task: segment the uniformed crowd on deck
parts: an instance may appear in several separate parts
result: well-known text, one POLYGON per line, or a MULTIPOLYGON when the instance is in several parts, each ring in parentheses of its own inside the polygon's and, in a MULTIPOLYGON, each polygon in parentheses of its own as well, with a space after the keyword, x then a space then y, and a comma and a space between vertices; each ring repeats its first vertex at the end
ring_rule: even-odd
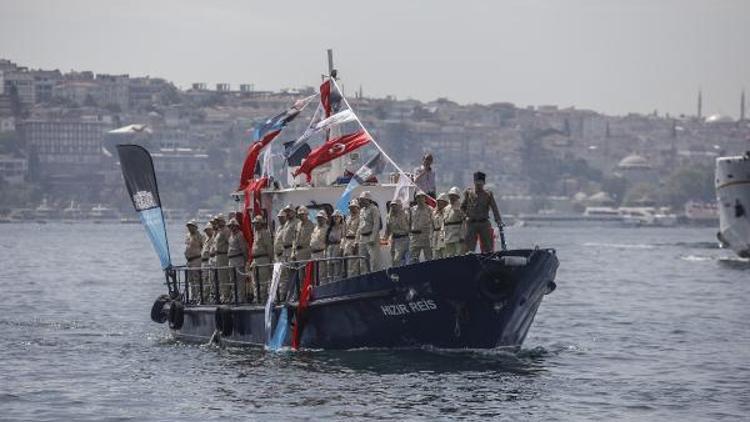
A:
MULTIPOLYGON (((273 234, 265 217, 258 215, 252 219, 253 244, 249 248, 240 226, 241 213, 230 213, 228 219, 221 214, 213 217, 200 234, 197 221, 187 222, 185 254, 188 269, 187 274, 191 300, 212 300, 217 293, 221 302, 235 301, 235 283, 239 302, 264 302, 267 298, 273 268, 270 264, 278 262, 300 264, 283 266, 280 280, 289 280, 293 270, 304 271, 304 261, 318 260, 317 276, 320 284, 381 269, 378 250, 381 244, 388 244, 392 267, 434 259, 451 257, 474 251, 478 239, 482 253, 492 251, 494 242, 489 217, 491 211, 498 228, 502 231, 502 220, 492 192, 484 189, 485 175, 478 171, 474 176, 474 189, 468 188, 461 194, 459 188, 453 187, 437 196, 435 208, 427 205, 428 195, 434 198, 434 176, 430 167, 433 158, 425 156, 425 163, 417 173, 416 182, 418 189, 410 205, 397 200, 387 202, 386 219, 382 221, 379 207, 369 191, 365 191, 348 204, 349 215, 345 216, 337 210, 329 213, 325 208, 318 210, 311 222, 308 207, 288 205, 279 211, 273 234), (216 280, 219 287, 218 292, 214 290, 216 280)), ((280 282, 277 300, 285 299, 290 286, 286 282, 280 282)))

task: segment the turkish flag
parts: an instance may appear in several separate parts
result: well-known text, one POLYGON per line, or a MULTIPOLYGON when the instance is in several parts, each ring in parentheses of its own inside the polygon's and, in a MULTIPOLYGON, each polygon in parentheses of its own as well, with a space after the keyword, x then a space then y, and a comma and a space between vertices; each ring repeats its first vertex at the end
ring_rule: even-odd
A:
POLYGON ((313 169, 332 160, 355 150, 369 143, 371 139, 363 129, 356 132, 336 138, 330 139, 320 146, 311 151, 300 167, 294 172, 294 176, 305 173, 308 184, 311 180, 311 173, 313 169))
POLYGON ((244 190, 253 179, 258 158, 263 149, 282 131, 280 130, 275 130, 268 133, 260 140, 255 142, 249 147, 243 166, 240 178, 240 184, 238 190, 244 190))
POLYGON ((313 284, 313 275, 315 267, 315 263, 311 261, 306 264, 305 271, 305 277, 300 288, 298 306, 296 312, 296 317, 291 340, 291 346, 293 350, 297 350, 299 346, 299 342, 307 317, 306 313, 311 296, 313 284))
MULTIPOLYGON (((263 177, 263 178, 250 181, 244 190, 244 211, 242 217, 241 230, 251 252, 254 239, 252 228, 252 216, 258 215, 262 215, 261 190, 268 185, 268 177, 263 177), (250 199, 251 195, 253 200, 252 215, 250 211, 250 199)), ((250 254, 249 260, 252 261, 252 254, 250 254)))

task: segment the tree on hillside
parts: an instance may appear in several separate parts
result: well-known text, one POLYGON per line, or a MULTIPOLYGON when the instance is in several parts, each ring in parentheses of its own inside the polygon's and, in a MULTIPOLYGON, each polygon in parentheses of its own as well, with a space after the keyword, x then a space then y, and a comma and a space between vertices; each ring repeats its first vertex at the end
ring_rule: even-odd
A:
POLYGON ((666 179, 664 192, 665 192, 668 203, 674 207, 682 207, 688 200, 694 200, 708 202, 715 200, 715 190, 713 182, 714 170, 711 166, 705 165, 692 165, 678 168, 666 179))

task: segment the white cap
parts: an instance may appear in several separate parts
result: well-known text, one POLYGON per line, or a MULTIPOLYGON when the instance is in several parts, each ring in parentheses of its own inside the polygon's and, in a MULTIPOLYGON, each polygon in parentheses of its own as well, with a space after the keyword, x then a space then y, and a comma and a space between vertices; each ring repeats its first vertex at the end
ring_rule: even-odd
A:
POLYGON ((459 188, 455 186, 454 186, 450 188, 448 192, 448 195, 452 195, 459 196, 460 198, 461 194, 459 188))
POLYGON ((297 210, 297 214, 307 214, 308 212, 308 210, 306 206, 300 206, 297 210))
POLYGON ((316 215, 316 217, 323 218, 327 218, 327 213, 323 210, 321 208, 316 215))
POLYGON ((366 199, 372 201, 372 196, 370 191, 362 191, 358 198, 361 199, 366 199))
POLYGON ((437 201, 449 202, 449 201, 448 197, 446 193, 442 193, 438 195, 437 201))

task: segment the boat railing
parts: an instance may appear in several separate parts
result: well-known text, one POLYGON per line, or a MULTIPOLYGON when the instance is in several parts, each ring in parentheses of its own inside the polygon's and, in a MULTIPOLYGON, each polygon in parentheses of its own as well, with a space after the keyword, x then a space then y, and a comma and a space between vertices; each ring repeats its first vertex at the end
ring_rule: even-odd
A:
MULTIPOLYGON (((203 266, 199 267, 173 266, 165 271, 165 277, 170 296, 174 298, 180 298, 184 303, 202 304, 233 304, 237 305, 251 303, 241 294, 240 282, 248 286, 251 276, 256 282, 252 283, 254 302, 265 303, 266 298, 261 297, 261 282, 270 284, 271 272, 276 263, 268 264, 252 264, 250 273, 236 266, 203 266), (268 269, 267 280, 260 280, 261 269, 268 269)), ((278 297, 278 301, 290 300, 299 290, 299 283, 304 277, 302 273, 309 262, 313 262, 313 285, 317 286, 345 278, 353 274, 348 270, 357 268, 356 274, 370 272, 369 260, 362 256, 346 256, 283 262, 283 267, 280 282, 286 284, 287 297, 278 297), (359 267, 352 267, 353 262, 359 263, 359 267)))

